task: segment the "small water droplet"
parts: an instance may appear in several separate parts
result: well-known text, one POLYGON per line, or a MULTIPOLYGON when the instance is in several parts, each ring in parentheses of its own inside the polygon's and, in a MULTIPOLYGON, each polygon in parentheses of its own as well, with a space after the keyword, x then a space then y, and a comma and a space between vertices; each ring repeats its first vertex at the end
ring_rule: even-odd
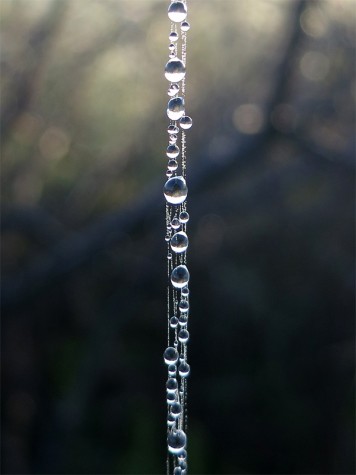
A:
POLYGON ((167 166, 168 170, 173 171, 174 171, 178 168, 178 164, 176 160, 171 160, 169 161, 167 166))
POLYGON ((189 22, 185 21, 184 20, 181 24, 181 30, 185 32, 189 30, 190 29, 190 25, 189 22))
POLYGON ((166 154, 169 158, 175 158, 179 155, 180 151, 179 147, 177 145, 173 144, 167 147, 166 154))
POLYGON ((167 129, 168 134, 178 134, 179 130, 177 126, 173 125, 169 125, 167 129))
POLYGON ((171 248, 174 252, 179 253, 185 252, 188 246, 189 240, 188 242, 188 237, 186 233, 182 231, 179 232, 174 234, 171 239, 171 248))
POLYGON ((177 33, 175 32, 171 32, 169 36, 169 40, 173 42, 176 42, 177 41, 179 37, 177 33))
POLYGON ((171 377, 172 376, 176 375, 177 368, 175 364, 170 364, 168 367, 168 373, 171 377))
POLYGON ((164 362, 168 365, 170 365, 175 363, 178 361, 179 357, 178 353, 176 349, 172 347, 168 347, 165 351, 163 357, 164 355, 164 362))
POLYGON ((173 316, 172 318, 171 316, 170 323, 171 328, 176 328, 178 325, 178 318, 175 316, 173 316))
POLYGON ((176 143, 178 138, 178 136, 174 134, 173 134, 169 136, 169 144, 172 145, 176 143))
POLYGON ((173 204, 179 204, 183 202, 186 198, 188 193, 188 189, 185 180, 182 176, 171 177, 165 184, 164 187, 164 195, 168 203, 173 204))
POLYGON ((170 414, 168 414, 167 420, 167 424, 170 428, 171 427, 176 424, 176 419, 170 414))
POLYGON ((174 51, 176 47, 172 42, 169 46, 169 50, 172 51, 174 51))
POLYGON ((188 222, 189 220, 189 216, 188 212, 184 211, 182 211, 179 216, 179 221, 184 224, 188 222))
POLYGON ((184 99, 181 97, 176 97, 171 99, 168 103, 167 109, 167 113, 168 117, 172 120, 177 120, 184 116, 185 110, 185 106, 184 99))
POLYGON ((171 408, 170 413, 171 413, 173 417, 177 418, 181 415, 182 411, 182 407, 180 403, 176 402, 174 402, 171 406, 171 408))
POLYGON ((181 313, 187 313, 189 310, 189 304, 187 300, 181 300, 179 303, 179 309, 181 313))
POLYGON ((173 393, 177 390, 178 386, 178 384, 177 379, 173 378, 169 378, 166 384, 167 392, 173 393))
POLYGON ((167 394, 167 399, 166 397, 167 404, 172 405, 176 402, 176 399, 175 394, 170 392, 170 393, 167 394))
POLYGON ((187 468, 187 464, 185 460, 181 459, 180 461, 179 459, 179 464, 182 470, 182 471, 186 469, 187 468))
POLYGON ((185 130, 190 129, 192 126, 193 122, 191 117, 189 116, 182 116, 179 123, 181 128, 185 130))
POLYGON ((167 254, 167 259, 170 260, 172 259, 172 254, 170 253, 167 254))
POLYGON ((173 473, 173 475, 182 475, 182 471, 181 467, 175 467, 173 473))
POLYGON ((187 13, 187 8, 185 4, 183 2, 179 1, 176 1, 172 2, 168 9, 168 16, 172 22, 181 22, 186 19, 187 13))
POLYGON ((175 83, 181 81, 184 77, 186 73, 186 69, 184 64, 179 58, 175 57, 168 61, 165 67, 165 76, 168 81, 175 83))
POLYGON ((169 88, 167 92, 167 94, 171 97, 175 96, 179 91, 179 86, 175 83, 176 84, 172 84, 169 88))
POLYGON ((181 293, 182 296, 188 296, 189 294, 189 288, 186 286, 182 288, 181 293))
POLYGON ((173 172, 169 170, 166 172, 166 174, 167 178, 171 178, 173 176, 173 172))
POLYGON ((171 274, 171 279, 172 285, 176 288, 181 288, 185 286, 188 282, 190 277, 189 272, 186 266, 184 265, 180 265, 173 269, 173 270, 171 274))
POLYGON ((181 327, 185 327, 188 323, 188 317, 185 315, 181 315, 178 320, 178 322, 181 327))
POLYGON ((181 460, 185 460, 187 457, 187 452, 188 451, 184 450, 178 455, 178 459, 181 460))
POLYGON ((175 52, 171 52, 169 55, 170 60, 171 59, 174 59, 176 57, 176 53, 175 52))
POLYGON ((171 222, 171 225, 174 230, 176 230, 180 228, 181 226, 181 224, 177 218, 173 218, 171 222))
POLYGON ((178 334, 178 338, 180 342, 185 343, 189 340, 189 332, 187 330, 183 329, 181 329, 178 334))
POLYGON ((171 240, 169 239, 171 239, 169 235, 167 235, 165 237, 165 241, 167 242, 171 240))
POLYGON ((181 362, 178 368, 179 375, 182 377, 187 377, 189 375, 190 371, 190 365, 185 362, 181 362))

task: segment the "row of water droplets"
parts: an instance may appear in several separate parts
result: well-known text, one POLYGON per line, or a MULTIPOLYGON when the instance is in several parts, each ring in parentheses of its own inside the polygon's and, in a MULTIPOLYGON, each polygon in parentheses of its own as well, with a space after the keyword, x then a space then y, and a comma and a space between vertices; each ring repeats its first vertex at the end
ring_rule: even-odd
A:
POLYGON ((169 81, 167 115, 170 120, 168 128, 168 143, 166 154, 168 163, 166 174, 168 179, 164 186, 164 194, 166 201, 166 223, 167 263, 168 283, 167 296, 168 345, 164 353, 164 361, 168 369, 168 377, 166 385, 167 409, 167 442, 168 446, 167 467, 167 473, 171 474, 171 464, 174 475, 187 475, 187 438, 186 434, 187 424, 187 378, 190 372, 190 367, 187 361, 187 343, 189 339, 188 323, 189 319, 189 272, 187 266, 186 252, 188 247, 187 225, 189 218, 186 202, 188 191, 186 180, 186 137, 185 133, 192 125, 192 119, 185 114, 185 89, 187 32, 190 28, 187 18, 187 0, 171 2, 168 9, 168 16, 171 21, 171 28, 169 38, 169 59, 165 67, 165 77, 169 81))

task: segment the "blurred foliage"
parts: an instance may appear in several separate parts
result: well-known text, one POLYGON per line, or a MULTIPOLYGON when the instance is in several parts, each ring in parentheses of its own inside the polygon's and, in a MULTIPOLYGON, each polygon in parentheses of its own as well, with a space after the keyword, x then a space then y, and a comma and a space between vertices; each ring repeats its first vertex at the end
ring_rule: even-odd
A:
MULTIPOLYGON (((189 407, 189 473, 354 474, 354 309, 353 298, 354 268, 353 223, 355 99, 355 5, 353 0, 190 0, 189 7, 187 110, 195 122, 188 136, 190 237, 189 265, 192 277, 189 407)), ((163 196, 166 133, 166 81, 162 73, 167 53, 167 2, 159 0, 1 0, 2 191, 2 313, 3 385, 2 410, 2 474, 45 474, 164 473, 166 447, 163 351, 165 346, 165 288, 163 196)))

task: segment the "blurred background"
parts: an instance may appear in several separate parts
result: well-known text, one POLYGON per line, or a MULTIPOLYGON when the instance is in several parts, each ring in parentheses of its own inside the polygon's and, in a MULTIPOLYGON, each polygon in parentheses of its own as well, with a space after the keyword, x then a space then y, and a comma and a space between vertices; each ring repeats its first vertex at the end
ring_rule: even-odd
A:
MULTIPOLYGON (((188 164, 191 294, 189 412, 189 465, 191 474, 354 474, 354 249, 353 245, 355 68, 355 4, 353 0, 190 0, 188 18, 192 26, 188 36, 187 112, 195 122, 188 134, 188 164)), ((164 474, 166 445, 165 369, 162 354, 166 346, 164 208, 167 84, 162 71, 168 57, 168 3, 164 0, 1 0, 2 189, 2 474, 164 474)))

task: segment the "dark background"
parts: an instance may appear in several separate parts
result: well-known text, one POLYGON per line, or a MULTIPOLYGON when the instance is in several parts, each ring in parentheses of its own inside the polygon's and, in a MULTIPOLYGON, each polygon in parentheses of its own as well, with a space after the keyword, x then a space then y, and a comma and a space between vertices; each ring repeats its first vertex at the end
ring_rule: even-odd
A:
MULTIPOLYGON (((191 474, 354 474, 354 258, 353 233, 355 72, 355 2, 346 0, 190 0, 188 17, 192 26, 188 40, 187 112, 195 122, 188 134, 188 163, 191 294, 189 413, 189 462, 191 474)), ((165 369, 161 355, 166 347, 164 205, 167 82, 162 74, 167 55, 169 22, 166 13, 169 1, 155 0, 1 0, 2 59, 2 474, 156 474, 165 472, 165 369)))

